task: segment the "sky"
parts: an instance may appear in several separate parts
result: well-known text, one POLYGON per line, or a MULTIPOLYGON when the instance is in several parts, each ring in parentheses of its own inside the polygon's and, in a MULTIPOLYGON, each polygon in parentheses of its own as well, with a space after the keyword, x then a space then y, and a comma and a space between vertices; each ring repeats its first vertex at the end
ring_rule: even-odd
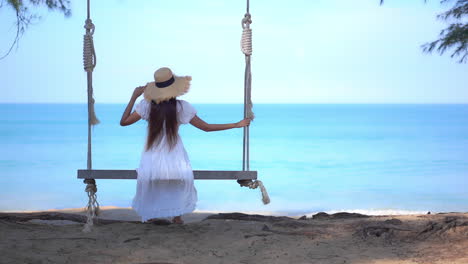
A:
MULTIPOLYGON (((460 64, 449 55, 423 54, 421 45, 436 38, 446 24, 435 17, 450 6, 430 0, 425 5, 423 0, 387 0, 384 6, 379 6, 379 0, 282 0, 251 0, 253 40, 252 71, 253 76, 252 99, 254 103, 468 103, 468 84, 467 64, 460 64)), ((94 38, 97 55, 97 65, 94 71, 94 95, 97 103, 127 103, 134 88, 152 81, 154 71, 160 67, 168 66, 178 75, 191 75, 193 79, 190 92, 180 98, 195 103, 242 103, 245 60, 240 50, 241 22, 245 12, 245 1, 223 0, 177 0, 169 1, 91 0, 91 16, 96 27, 94 38)), ((27 30, 16 49, 6 58, 0 61, 0 103, 86 103, 86 76, 82 64, 82 43, 86 13, 86 1, 72 1, 72 16, 68 18, 57 12, 40 11, 42 18, 27 30)), ((13 40, 15 31, 13 9, 4 6, 0 11, 0 53, 4 54, 13 40)))

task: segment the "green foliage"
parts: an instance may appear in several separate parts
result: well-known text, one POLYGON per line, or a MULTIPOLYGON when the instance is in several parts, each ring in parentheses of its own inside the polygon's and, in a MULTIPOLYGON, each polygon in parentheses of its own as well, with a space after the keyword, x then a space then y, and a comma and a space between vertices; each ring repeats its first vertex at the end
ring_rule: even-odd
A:
POLYGON ((30 9, 32 7, 45 7, 50 10, 58 11, 62 13, 67 17, 71 15, 70 4, 70 0, 5 0, 0 0, 0 9, 5 5, 11 7, 15 11, 16 15, 16 29, 17 27, 16 35, 10 48, 4 55, 0 57, 2 59, 9 55, 15 45, 17 45, 20 37, 25 31, 29 25, 41 17, 35 12, 31 12, 30 9))
MULTIPOLYGON (((468 0, 457 0, 451 9, 439 15, 438 18, 447 21, 451 21, 451 24, 439 33, 439 39, 422 46, 424 51, 430 53, 436 50, 438 52, 442 54, 449 50, 453 50, 451 57, 460 57, 459 61, 460 63, 467 62, 468 58, 468 23, 464 22, 468 16, 468 0)), ((442 3, 447 2, 451 0, 443 0, 442 3)))
MULTIPOLYGON (((463 63, 468 61, 468 25, 467 21, 468 13, 468 0, 441 0, 441 5, 450 2, 455 2, 454 6, 447 11, 437 16, 436 18, 449 22, 449 26, 441 31, 437 40, 422 45, 423 51, 429 53, 436 51, 440 53, 441 55, 450 50, 453 50, 451 57, 460 57, 458 63, 463 63)), ((384 0, 380 0, 380 4, 384 4, 384 0)))

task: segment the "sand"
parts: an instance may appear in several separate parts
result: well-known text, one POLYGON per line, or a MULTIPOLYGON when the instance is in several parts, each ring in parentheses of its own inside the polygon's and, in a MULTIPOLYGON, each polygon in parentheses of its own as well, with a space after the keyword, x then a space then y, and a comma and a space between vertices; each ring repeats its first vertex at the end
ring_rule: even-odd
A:
POLYGON ((321 212, 310 217, 296 218, 235 213, 226 213, 200 212, 184 216, 185 225, 170 224, 163 221, 156 223, 141 223, 135 213, 129 209, 109 207, 102 211, 101 217, 91 233, 82 233, 84 218, 77 209, 54 211, 11 213, 0 213, 0 263, 219 263, 296 263, 397 264, 433 263, 468 264, 468 213, 454 213, 414 215, 371 216, 347 213, 326 214, 321 212))

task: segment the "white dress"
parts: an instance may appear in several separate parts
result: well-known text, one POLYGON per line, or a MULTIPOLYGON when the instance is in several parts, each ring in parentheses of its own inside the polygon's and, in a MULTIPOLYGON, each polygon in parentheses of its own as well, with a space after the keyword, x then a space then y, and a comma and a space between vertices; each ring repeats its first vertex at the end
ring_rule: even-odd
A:
MULTIPOLYGON (((142 222, 146 222, 148 219, 155 218, 173 217, 192 212, 195 208, 197 200, 197 192, 194 186, 194 180, 193 171, 186 151, 179 135, 177 143, 171 151, 166 140, 165 130, 160 144, 152 147, 149 151, 143 150, 139 167, 137 170, 137 184, 136 193, 132 203, 132 208, 142 217, 142 222)), ((178 125, 189 123, 196 113, 195 108, 188 102, 181 100, 177 100, 177 115, 178 125)), ((148 121, 150 110, 150 102, 143 99, 135 106, 135 110, 144 120, 148 121)))

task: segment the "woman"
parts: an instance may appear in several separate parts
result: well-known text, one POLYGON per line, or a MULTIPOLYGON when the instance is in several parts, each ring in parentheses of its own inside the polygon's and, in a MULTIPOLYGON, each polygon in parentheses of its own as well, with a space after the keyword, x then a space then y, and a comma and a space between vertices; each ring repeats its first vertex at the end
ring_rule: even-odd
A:
POLYGON ((183 224, 181 214, 192 212, 195 208, 197 200, 197 193, 195 188, 192 168, 178 131, 179 125, 189 123, 204 131, 216 131, 242 127, 250 125, 250 120, 245 119, 236 123, 224 124, 208 124, 197 116, 194 107, 188 102, 175 99, 189 91, 191 76, 176 77, 169 68, 160 68, 154 74, 155 81, 143 86, 135 88, 132 96, 121 118, 120 125, 125 126, 131 125, 141 119, 148 121, 148 133, 146 145, 141 157, 140 165, 137 171, 137 185, 136 194, 133 200, 132 206, 141 217, 143 222, 156 218, 165 217, 173 217, 173 223, 183 224), (135 111, 130 113, 136 100, 143 93, 144 97, 135 107, 135 111))

